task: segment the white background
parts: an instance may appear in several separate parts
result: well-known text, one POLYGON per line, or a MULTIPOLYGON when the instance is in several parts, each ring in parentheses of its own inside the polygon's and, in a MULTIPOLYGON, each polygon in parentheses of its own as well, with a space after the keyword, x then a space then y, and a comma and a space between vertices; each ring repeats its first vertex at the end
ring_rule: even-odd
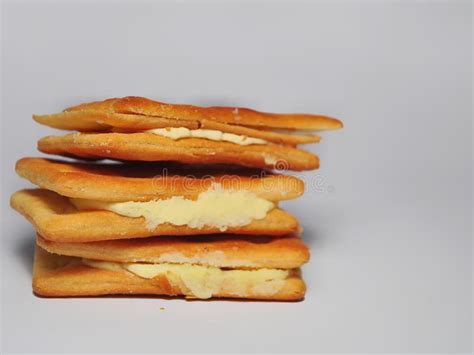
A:
POLYGON ((2 17, 2 258, 2 352, 172 352, 176 351, 357 352, 470 352, 472 324, 471 217, 472 210, 471 7, 467 1, 314 2, 138 2, 22 2, 4 2, 2 17), (318 176, 319 192, 309 187, 304 197, 283 205, 300 218, 313 258, 303 271, 309 288, 305 301, 298 303, 275 303, 167 300, 152 298, 40 299, 31 294, 33 230, 30 224, 7 207, 10 193, 29 184, 14 174, 14 162, 22 156, 39 156, 35 149, 37 139, 55 131, 33 123, 31 113, 51 113, 80 102, 124 95, 140 95, 171 102, 249 106, 266 111, 323 113, 344 119, 345 130, 324 134, 323 142, 310 148, 321 156, 321 170, 302 175, 308 181, 318 176))

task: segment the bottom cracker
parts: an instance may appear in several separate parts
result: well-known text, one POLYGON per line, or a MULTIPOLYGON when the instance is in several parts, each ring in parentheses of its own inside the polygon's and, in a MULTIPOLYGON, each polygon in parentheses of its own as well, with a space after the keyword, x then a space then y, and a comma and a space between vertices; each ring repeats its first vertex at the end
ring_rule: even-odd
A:
MULTIPOLYGON (((79 258, 58 255, 49 253, 37 246, 35 256, 33 275, 33 290, 38 296, 53 297, 120 295, 153 295, 194 297, 181 288, 171 283, 165 275, 149 279, 145 279, 126 272, 112 271, 90 267, 83 264, 79 258)), ((300 300, 304 297, 305 285, 298 271, 286 278, 277 292, 271 294, 262 291, 263 288, 256 287, 247 289, 244 293, 236 294, 224 287, 218 294, 214 294, 213 297, 222 298, 233 298, 282 301, 293 301, 300 300)))

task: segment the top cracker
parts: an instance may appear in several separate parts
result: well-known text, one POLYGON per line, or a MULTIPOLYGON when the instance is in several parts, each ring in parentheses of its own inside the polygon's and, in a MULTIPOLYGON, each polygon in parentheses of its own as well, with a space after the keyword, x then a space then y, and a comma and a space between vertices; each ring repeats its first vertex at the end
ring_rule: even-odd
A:
POLYGON ((325 130, 342 128, 342 122, 336 119, 324 116, 303 114, 282 114, 266 113, 244 108, 220 107, 201 107, 189 105, 167 104, 139 97, 126 97, 83 104, 69 108, 58 114, 32 116, 36 121, 55 128, 81 131, 81 136, 69 135, 62 137, 46 137, 40 140, 38 146, 40 150, 46 153, 93 159, 107 158, 120 160, 165 161, 173 160, 188 164, 205 163, 229 163, 261 168, 278 169, 278 163, 291 170, 310 170, 319 167, 318 158, 313 154, 297 148, 296 145, 317 142, 321 140, 319 136, 308 134, 293 134, 293 130, 325 130))
POLYGON ((71 130, 88 131, 107 130, 108 126, 132 129, 148 129, 168 127, 179 127, 200 128, 199 123, 206 119, 216 122, 242 126, 302 130, 327 130, 343 128, 342 122, 337 119, 321 115, 301 114, 281 114, 261 112, 247 108, 231 107, 203 107, 179 104, 168 104, 141 97, 131 97, 115 98, 94 102, 82 104, 65 109, 63 113, 50 115, 33 115, 34 119, 40 123, 56 128, 71 130))

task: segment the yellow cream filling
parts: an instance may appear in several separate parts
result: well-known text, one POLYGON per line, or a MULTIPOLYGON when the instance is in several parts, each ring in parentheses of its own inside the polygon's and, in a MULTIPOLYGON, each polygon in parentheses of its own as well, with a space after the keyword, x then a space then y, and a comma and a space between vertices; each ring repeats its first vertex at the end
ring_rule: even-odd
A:
POLYGON ((215 141, 225 141, 240 145, 264 144, 268 144, 268 141, 262 139, 229 133, 216 130, 206 129, 190 129, 183 127, 171 127, 169 128, 162 128, 146 130, 145 132, 160 135, 174 140, 178 140, 184 138, 202 138, 215 141))
POLYGON ((200 229, 205 226, 216 227, 223 231, 230 227, 234 227, 246 225, 256 220, 265 218, 268 212, 275 207, 274 203, 259 197, 253 193, 243 190, 234 191, 223 189, 220 184, 213 184, 210 189, 199 194, 196 200, 186 199, 182 196, 174 196, 168 199, 139 202, 108 202, 84 199, 70 198, 71 203, 79 210, 105 210, 129 217, 144 217, 150 230, 161 224, 168 223, 179 226, 186 225, 192 228, 200 229))
POLYGON ((172 286, 178 288, 186 295, 202 299, 206 299, 222 292, 230 293, 234 295, 240 295, 244 296, 250 292, 265 295, 271 295, 277 293, 283 286, 290 273, 290 270, 270 269, 244 270, 225 270, 215 267, 211 267, 189 264, 175 264, 165 263, 155 264, 123 263, 82 259, 83 263, 91 267, 113 271, 126 271, 146 279, 150 279, 160 276, 166 277, 172 286))

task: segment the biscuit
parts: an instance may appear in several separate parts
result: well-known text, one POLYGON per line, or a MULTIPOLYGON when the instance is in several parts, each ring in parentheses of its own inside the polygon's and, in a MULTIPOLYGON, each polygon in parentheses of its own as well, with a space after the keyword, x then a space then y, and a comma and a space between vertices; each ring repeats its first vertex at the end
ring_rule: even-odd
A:
MULTIPOLYGON (((125 271, 112 271, 88 266, 82 263, 80 258, 51 254, 38 247, 36 248, 33 275, 33 290, 37 295, 47 297, 61 297, 115 295, 149 295, 172 296, 185 296, 189 298, 195 298, 195 296, 182 282, 178 282, 168 274, 162 274, 151 279, 146 279, 125 271)), ((298 269, 291 271, 286 279, 276 283, 272 280, 265 280, 258 283, 250 284, 240 287, 237 292, 234 286, 239 283, 239 279, 232 279, 227 283, 223 284, 212 296, 218 298, 234 298, 281 301, 294 301, 304 298, 305 286, 298 269)))
POLYGON ((281 114, 261 112, 251 109, 236 107, 202 107, 190 105, 176 104, 168 104, 141 97, 131 97, 106 99, 102 101, 81 104, 65 109, 64 112, 98 111, 101 112, 121 114, 133 114, 179 120, 196 121, 207 119, 219 122, 237 125, 302 130, 314 130, 337 129, 342 127, 342 121, 327 116, 306 114, 281 114))
POLYGON ((156 117, 131 114, 112 113, 96 110, 80 110, 82 111, 63 112, 58 114, 44 115, 33 115, 33 119, 40 124, 59 129, 68 130, 75 130, 83 132, 91 132, 108 131, 113 127, 124 129, 145 130, 158 128, 177 127, 185 127, 191 129, 195 129, 199 128, 199 122, 195 121, 168 119, 160 117, 156 117))
MULTIPOLYGON (((134 238, 143 238, 162 235, 185 236, 203 234, 222 234, 221 230, 216 227, 205 226, 199 229, 186 226, 177 226, 169 224, 160 224, 153 229, 149 229, 143 217, 134 218, 122 216, 110 211, 78 211, 70 202, 68 198, 51 191, 42 189, 34 189, 32 190, 22 190, 13 194, 10 201, 12 207, 26 217, 34 226, 38 233, 47 239, 60 242, 85 242, 134 238)), ((230 227, 225 231, 230 234, 261 235, 278 235, 282 236, 299 232, 299 225, 297 219, 288 213, 275 207, 262 219, 254 220, 249 224, 237 227, 230 227)))
POLYGON ((301 196, 304 191, 304 182, 296 177, 284 175, 278 175, 256 169, 237 168, 233 169, 181 166, 169 164, 95 164, 75 163, 39 158, 23 158, 16 163, 16 170, 19 175, 42 188, 51 190, 63 196, 69 197, 113 202, 120 201, 147 201, 159 198, 162 199, 174 196, 182 196, 189 199, 194 199, 201 193, 209 189, 212 184, 219 183, 224 189, 241 190, 247 190, 266 200, 273 201, 289 200, 301 196))
POLYGON ((180 264, 185 263, 224 268, 243 268, 247 269, 264 268, 289 269, 298 268, 309 260, 309 249, 299 237, 291 236, 277 238, 268 236, 221 235, 191 236, 184 239, 180 237, 162 237, 81 243, 68 243, 51 241, 37 235, 37 244, 48 252, 63 255, 91 259, 127 263, 141 262, 146 263, 167 263, 180 264))
POLYGON ((230 124, 207 119, 203 119, 194 121, 170 119, 134 114, 125 114, 109 113, 101 111, 85 110, 83 111, 74 111, 48 115, 33 115, 33 119, 37 122, 53 128, 68 130, 76 130, 82 132, 138 132, 146 130, 159 128, 182 127, 190 129, 211 129, 234 134, 263 139, 269 142, 280 144, 293 145, 320 142, 321 136, 306 134, 291 134, 230 124))
POLYGON ((195 138, 176 140, 150 133, 97 133, 93 134, 83 133, 74 133, 63 136, 48 136, 38 140, 38 148, 41 152, 90 159, 97 159, 106 158, 119 160, 148 161, 176 161, 188 164, 236 164, 250 167, 297 171, 317 169, 319 165, 319 157, 309 152, 289 146, 268 144, 243 146, 231 143, 195 138))

